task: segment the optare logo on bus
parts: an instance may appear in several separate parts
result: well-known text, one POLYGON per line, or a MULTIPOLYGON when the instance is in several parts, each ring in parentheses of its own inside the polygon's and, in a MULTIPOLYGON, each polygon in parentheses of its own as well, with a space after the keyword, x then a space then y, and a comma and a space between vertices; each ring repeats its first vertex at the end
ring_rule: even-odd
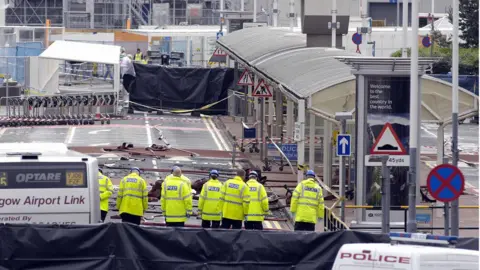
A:
POLYGON ((20 173, 16 175, 16 182, 18 183, 31 182, 29 183, 42 182, 40 183, 49 182, 60 182, 61 180, 62 174, 60 173, 20 173))

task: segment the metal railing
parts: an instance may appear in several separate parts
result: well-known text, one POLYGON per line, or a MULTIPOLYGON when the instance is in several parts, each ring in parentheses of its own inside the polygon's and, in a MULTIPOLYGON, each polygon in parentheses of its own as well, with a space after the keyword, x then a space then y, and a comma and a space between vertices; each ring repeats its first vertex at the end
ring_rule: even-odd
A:
MULTIPOLYGON (((444 206, 428 205, 417 205, 416 208, 419 209, 424 209, 431 210, 430 217, 431 222, 430 226, 421 226, 417 226, 417 230, 419 231, 432 233, 433 234, 435 230, 446 230, 445 226, 437 226, 434 224, 435 216, 434 210, 438 209, 443 211, 445 208, 444 206)), ((403 211, 403 218, 404 220, 402 228, 404 232, 407 232, 407 224, 408 206, 391 206, 390 210, 397 211, 403 211)), ((359 209, 378 210, 382 210, 382 207, 378 206, 364 205, 346 205, 345 208, 350 209, 359 209)), ((359 230, 381 230, 381 226, 362 226, 362 223, 352 229, 359 230)), ((465 209, 463 210, 474 209, 480 209, 480 205, 464 205, 459 207, 459 209, 465 209)), ((476 226, 463 226, 458 229, 462 230, 479 230, 478 221, 476 226)), ((417 220, 418 225, 422 223, 426 223, 425 221, 421 221, 417 220)), ((399 227, 390 227, 393 229, 399 229, 399 227)), ((339 208, 339 205, 334 207, 339 208)))
POLYGON ((1 117, 0 125, 12 127, 23 126, 46 125, 63 125, 94 124, 95 121, 110 122, 110 114, 117 112, 118 100, 116 93, 86 93, 77 93, 56 95, 28 96, 23 95, 19 96, 5 97, 0 97, 0 104, 5 104, 5 116, 1 117))

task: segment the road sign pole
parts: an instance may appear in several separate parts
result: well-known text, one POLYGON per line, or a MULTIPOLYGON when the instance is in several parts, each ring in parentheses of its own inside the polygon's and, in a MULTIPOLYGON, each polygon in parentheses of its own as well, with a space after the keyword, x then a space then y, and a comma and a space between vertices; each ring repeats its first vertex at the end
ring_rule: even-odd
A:
POLYGON ((390 174, 389 170, 387 166, 388 156, 382 156, 382 170, 381 168, 382 176, 382 229, 382 233, 389 233, 390 231, 390 196, 391 198, 390 189, 390 174))
MULTIPOLYGON (((446 202, 444 204, 444 232, 445 236, 449 236, 450 226, 450 203, 446 202)), ((443 164, 448 164, 448 157, 444 157, 443 160, 443 164)))
MULTIPOLYGON (((342 221, 345 222, 345 175, 346 177, 345 168, 345 158, 343 155, 339 157, 339 168, 340 166, 339 175, 339 181, 340 187, 339 188, 340 194, 339 194, 342 199, 340 203, 341 203, 341 209, 340 216, 342 221)), ((342 119, 341 122, 341 129, 340 133, 345 135, 346 131, 346 119, 342 119)), ((341 142, 338 142, 341 138, 337 137, 337 144, 341 142)), ((350 147, 350 145, 347 146, 350 147)))
MULTIPOLYGON (((459 57, 459 0, 453 0, 453 20, 452 63, 452 87, 453 85, 452 94, 452 166, 458 167, 459 154, 458 151, 458 93, 459 57)), ((451 236, 459 236, 459 204, 458 199, 451 202, 451 236)))
MULTIPOLYGON (((402 0, 402 19, 403 37, 402 56, 402 57, 407 58, 408 56, 407 51, 408 53, 408 48, 407 44, 408 38, 408 17, 409 11, 408 7, 410 1, 406 0, 402 0)), ((412 18, 414 18, 415 18, 414 15, 412 14, 412 18)), ((414 20, 412 19, 412 23, 414 20)), ((413 40, 417 40, 416 38, 413 40)), ((399 1, 401 0, 396 0, 399 1)))
POLYGON ((396 18, 397 20, 396 25, 398 29, 400 26, 400 1, 402 0, 396 0, 396 18))
MULTIPOLYGON (((427 187, 429 192, 433 198, 445 204, 444 208, 445 212, 445 234, 448 234, 449 222, 449 202, 458 202, 458 198, 463 194, 465 183, 465 177, 458 167, 447 163, 448 160, 444 159, 444 164, 441 164, 432 169, 427 177, 427 187)), ((458 230, 456 235, 454 234, 453 227, 453 213, 450 215, 451 219, 450 223, 452 228, 450 235, 454 236, 458 236, 458 230)))
MULTIPOLYGON (((418 42, 412 42, 410 65, 410 121, 409 140, 410 169, 408 181, 409 186, 408 207, 407 232, 416 232, 417 228, 416 217, 416 197, 417 183, 419 179, 419 175, 417 172, 417 165, 419 162, 419 156, 418 147, 420 127, 420 100, 419 77, 418 42)), ((416 41, 418 38, 418 14, 418 0, 412 0, 412 41, 416 41)), ((408 0, 403 3, 408 5, 408 0)))
POLYGON ((264 98, 259 98, 260 102, 260 114, 261 114, 260 118, 261 124, 260 126, 261 130, 260 132, 261 136, 260 140, 262 144, 261 143, 260 152, 260 157, 263 162, 266 158, 265 157, 265 151, 266 144, 264 135, 264 131, 265 113, 264 98))

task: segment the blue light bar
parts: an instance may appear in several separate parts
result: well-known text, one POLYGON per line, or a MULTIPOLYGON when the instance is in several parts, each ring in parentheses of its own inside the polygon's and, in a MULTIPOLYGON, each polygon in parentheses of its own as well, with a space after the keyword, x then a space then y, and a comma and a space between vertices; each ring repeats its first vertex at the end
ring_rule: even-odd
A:
POLYGON ((423 241, 422 240, 426 241, 430 240, 445 241, 449 243, 455 243, 458 239, 458 237, 454 236, 449 236, 435 235, 416 233, 395 233, 395 232, 389 234, 390 238, 396 238, 396 240, 400 240, 404 239, 408 241, 409 240, 423 241))

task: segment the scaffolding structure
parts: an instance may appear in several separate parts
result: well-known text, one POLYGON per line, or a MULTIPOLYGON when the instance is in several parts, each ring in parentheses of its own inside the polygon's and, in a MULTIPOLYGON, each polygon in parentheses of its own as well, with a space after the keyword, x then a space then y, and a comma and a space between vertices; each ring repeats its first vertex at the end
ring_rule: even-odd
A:
MULTIPOLYGON (((130 18, 132 28, 144 25, 214 25, 219 23, 219 13, 215 11, 220 10, 220 0, 4 0, 6 4, 5 15, 5 25, 15 25, 44 26, 48 18, 53 26, 57 26, 69 29, 128 29, 126 20, 130 18)), ((240 0, 225 0, 225 10, 240 10, 240 0)), ((243 0, 246 9, 253 4, 253 0, 243 0)))

